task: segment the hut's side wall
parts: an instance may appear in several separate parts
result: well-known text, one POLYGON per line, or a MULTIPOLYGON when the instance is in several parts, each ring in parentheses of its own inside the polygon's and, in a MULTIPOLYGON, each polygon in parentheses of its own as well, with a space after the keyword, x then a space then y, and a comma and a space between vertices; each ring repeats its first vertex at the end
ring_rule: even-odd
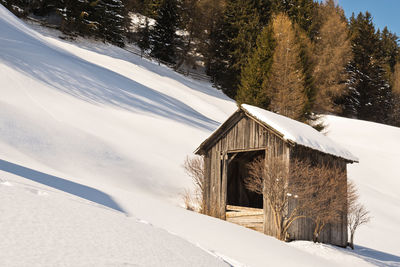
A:
MULTIPOLYGON (((301 146, 297 146, 292 149, 290 156, 291 160, 290 164, 293 164, 293 160, 297 158, 300 159, 310 159, 316 164, 326 163, 326 164, 339 167, 342 171, 346 173, 346 164, 345 160, 325 154, 301 146)), ((342 246, 346 246, 347 242, 347 214, 342 215, 341 222, 327 225, 321 233, 320 240, 322 242, 342 246)), ((295 222, 291 225, 289 231, 290 238, 296 240, 312 240, 313 236, 314 224, 311 219, 306 218, 295 220, 295 222)), ((342 186, 347 188, 347 177, 342 186)))

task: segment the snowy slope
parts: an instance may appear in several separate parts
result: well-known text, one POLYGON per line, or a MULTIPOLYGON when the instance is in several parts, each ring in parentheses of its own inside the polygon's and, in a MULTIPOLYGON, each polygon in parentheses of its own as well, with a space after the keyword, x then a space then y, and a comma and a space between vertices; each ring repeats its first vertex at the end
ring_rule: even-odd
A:
POLYGON ((128 220, 124 214, 78 198, 65 195, 50 188, 41 186, 16 178, 7 177, 7 181, 0 182, 1 206, 1 235, 0 248, 2 252, 1 266, 196 266, 229 266, 228 264, 196 246, 164 230, 157 228, 146 222, 133 217, 128 220))
POLYGON ((400 128, 369 122, 332 116, 327 116, 325 122, 329 125, 327 130, 329 135, 332 139, 336 140, 360 157, 359 164, 348 165, 348 177, 357 183, 361 197, 361 201, 370 210, 372 218, 371 223, 366 226, 361 227, 359 231, 356 235, 357 243, 364 246, 391 253, 400 256, 400 246, 398 242, 398 237, 400 237, 400 175, 400 128))
MULTIPOLYGON (((290 266, 368 266, 374 264, 399 266, 400 261, 397 256, 388 254, 373 256, 380 250, 398 255, 397 251, 385 243, 386 237, 379 236, 381 223, 386 223, 391 219, 388 214, 379 214, 380 225, 360 233, 360 244, 368 246, 373 250, 367 256, 336 248, 310 250, 306 245, 286 244, 253 231, 212 218, 187 211, 179 207, 181 192, 192 184, 181 168, 184 157, 189 154, 222 122, 236 109, 236 104, 207 83, 195 81, 177 74, 167 68, 139 58, 119 48, 91 41, 79 40, 78 44, 58 40, 56 33, 41 29, 46 35, 39 34, 21 22, 0 6, 0 204, 0 236, 0 249, 4 252, 0 258, 0 265, 29 266, 36 265, 93 266, 151 265, 182 266, 215 266, 227 264, 253 266, 273 265, 290 266), (380 239, 378 246, 367 242, 370 231, 380 239)), ((346 139, 332 131, 332 137, 346 146, 346 139)), ((383 186, 383 195, 387 190, 396 196, 396 190, 383 186)), ((363 154, 348 148, 363 160, 363 154)))

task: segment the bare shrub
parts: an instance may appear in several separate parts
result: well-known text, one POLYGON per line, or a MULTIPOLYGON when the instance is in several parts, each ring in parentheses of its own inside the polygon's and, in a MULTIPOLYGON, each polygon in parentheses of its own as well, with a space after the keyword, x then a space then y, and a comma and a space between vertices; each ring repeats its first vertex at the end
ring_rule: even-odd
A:
POLYGON ((336 166, 329 166, 325 164, 322 164, 317 166, 311 166, 309 171, 310 173, 308 185, 311 187, 311 195, 307 196, 311 199, 309 208, 307 211, 307 216, 313 220, 315 224, 313 235, 313 242, 319 242, 320 234, 327 224, 340 223, 346 212, 346 174, 343 170, 336 166))
POLYGON ((249 175, 245 180, 245 187, 249 190, 263 195, 272 211, 274 223, 277 230, 276 237, 281 240, 286 240, 288 236, 288 232, 289 228, 294 221, 305 216, 305 211, 309 205, 308 191, 309 189, 305 182, 307 178, 307 166, 298 162, 294 164, 289 174, 288 167, 284 159, 279 157, 275 157, 265 160, 260 156, 252 162, 248 164, 249 175), (294 199, 297 205, 292 209, 289 209, 289 200, 294 199), (289 181, 289 176, 296 176, 296 179, 289 181))
POLYGON ((364 205, 359 202, 359 196, 356 186, 353 182, 349 181, 347 186, 348 190, 347 200, 348 204, 348 213, 347 224, 350 231, 350 237, 349 246, 354 250, 354 236, 356 231, 358 227, 369 222, 371 219, 369 211, 365 207, 364 205))
POLYGON ((182 200, 183 198, 184 204, 186 209, 192 211, 196 211, 196 199, 193 199, 193 195, 191 191, 186 189, 182 195, 182 200))
POLYGON ((184 162, 183 166, 185 171, 191 178, 194 185, 193 191, 186 190, 183 195, 184 202, 187 209, 197 211, 204 214, 204 208, 205 204, 204 202, 205 184, 204 165, 204 161, 202 156, 195 156, 191 157, 187 156, 184 162))
POLYGON ((319 237, 321 232, 328 223, 338 222, 346 211, 346 174, 340 168, 323 165, 314 166, 308 161, 301 161, 296 159, 292 161, 289 170, 285 160, 279 157, 274 157, 267 160, 259 156, 252 162, 248 164, 249 175, 245 180, 245 186, 249 190, 263 195, 271 209, 277 231, 276 237, 281 240, 286 240, 288 235, 289 228, 294 221, 298 219, 307 217, 313 220, 315 224, 313 238, 315 242, 319 242, 319 237))

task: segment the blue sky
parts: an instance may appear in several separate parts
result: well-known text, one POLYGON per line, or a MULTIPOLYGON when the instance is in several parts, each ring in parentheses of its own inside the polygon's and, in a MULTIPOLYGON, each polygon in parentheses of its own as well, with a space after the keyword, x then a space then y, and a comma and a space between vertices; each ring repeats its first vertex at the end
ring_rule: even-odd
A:
POLYGON ((336 0, 343 8, 345 12, 347 17, 350 17, 353 11, 356 15, 361 12, 369 11, 373 17, 373 21, 378 28, 383 29, 386 25, 390 31, 395 33, 400 37, 400 0, 336 0))

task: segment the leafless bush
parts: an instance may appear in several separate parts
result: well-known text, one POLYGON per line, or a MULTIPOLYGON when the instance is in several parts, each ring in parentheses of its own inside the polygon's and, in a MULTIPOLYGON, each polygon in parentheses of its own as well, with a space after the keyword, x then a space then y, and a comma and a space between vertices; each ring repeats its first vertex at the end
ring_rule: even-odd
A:
POLYGON ((310 167, 309 186, 311 186, 310 205, 306 215, 313 220, 315 224, 313 235, 314 242, 319 242, 320 234, 327 224, 340 223, 346 212, 346 174, 343 169, 336 166, 330 166, 323 164, 310 167))
POLYGON ((249 190, 263 195, 272 211, 274 223, 277 230, 276 237, 281 240, 286 240, 288 235, 289 228, 294 221, 305 216, 305 211, 309 205, 308 192, 309 188, 304 181, 307 179, 307 165, 296 162, 291 168, 290 174, 287 164, 284 159, 279 157, 275 157, 265 160, 260 156, 252 162, 248 164, 249 175, 245 180, 245 186, 249 190), (293 199, 297 202, 295 208, 289 210, 289 200, 293 199), (289 176, 296 176, 297 179, 289 180, 289 176))
POLYGON ((314 166, 309 161, 301 161, 296 159, 292 161, 289 169, 284 159, 277 157, 266 160, 262 157, 258 157, 252 162, 248 164, 249 175, 245 180, 245 186, 249 190, 263 195, 271 209, 277 231, 276 237, 281 240, 287 239, 289 228, 294 221, 298 219, 307 217, 312 219, 315 223, 314 236, 314 241, 317 242, 321 232, 327 224, 337 222, 345 212, 346 202, 346 177, 344 172, 338 168, 324 165, 314 166))
POLYGON ((188 210, 192 211, 196 211, 196 199, 193 199, 193 193, 189 190, 185 190, 183 194, 182 193, 182 198, 184 202, 185 208, 188 210))
POLYGON ((183 195, 183 198, 186 208, 190 210, 194 210, 203 213, 204 211, 204 203, 205 183, 204 166, 204 162, 203 157, 199 156, 195 156, 191 157, 187 156, 184 162, 183 166, 185 171, 191 178, 194 185, 193 191, 186 190, 183 195))
POLYGON ((364 205, 359 202, 359 195, 356 186, 353 182, 349 181, 348 183, 347 190, 348 213, 347 224, 350 231, 350 239, 349 246, 354 250, 354 236, 356 231, 358 227, 369 222, 371 219, 369 212, 364 205))

